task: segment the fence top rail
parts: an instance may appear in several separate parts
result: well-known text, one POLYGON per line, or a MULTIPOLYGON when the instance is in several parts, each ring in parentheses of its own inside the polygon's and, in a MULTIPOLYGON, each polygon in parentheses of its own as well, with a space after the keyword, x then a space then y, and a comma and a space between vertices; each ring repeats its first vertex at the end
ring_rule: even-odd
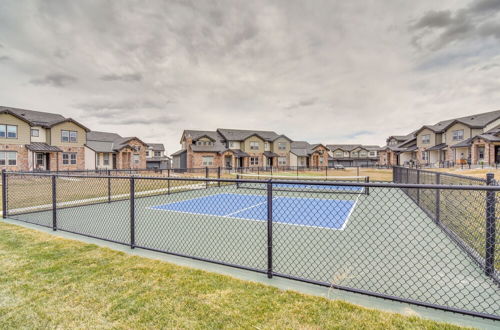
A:
POLYGON ((422 173, 434 174, 438 174, 442 177, 443 176, 455 177, 456 178, 472 180, 473 181, 484 182, 488 181, 486 179, 469 176, 462 175, 444 172, 440 172, 429 170, 425 170, 400 166, 394 166, 394 168, 401 169, 416 171, 418 171, 422 173))
POLYGON ((49 177, 67 178, 98 179, 129 180, 133 178, 137 180, 175 181, 196 182, 210 182, 233 183, 245 183, 262 184, 275 183, 291 185, 338 186, 392 188, 436 189, 453 190, 464 190, 487 191, 500 192, 500 186, 492 185, 483 186, 465 185, 448 185, 426 184, 404 184, 400 183, 362 182, 330 181, 311 181, 289 180, 279 180, 275 179, 263 180, 234 179, 212 178, 193 178, 171 177, 158 177, 131 175, 132 176, 116 176, 100 175, 96 176, 74 175, 24 172, 5 172, 7 176, 11 175, 20 176, 49 177))

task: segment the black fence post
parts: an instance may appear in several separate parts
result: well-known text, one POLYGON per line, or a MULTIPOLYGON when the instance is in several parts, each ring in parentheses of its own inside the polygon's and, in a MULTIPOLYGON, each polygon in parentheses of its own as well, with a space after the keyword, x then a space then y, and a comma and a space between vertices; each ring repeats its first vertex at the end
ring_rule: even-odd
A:
MULTIPOLYGON (((435 203, 436 205, 435 215, 435 219, 436 223, 439 223, 440 221, 440 200, 441 196, 440 193, 440 189, 436 189, 435 203)), ((441 182, 440 177, 440 173, 436 173, 436 185, 440 185, 441 182)))
MULTIPOLYGON (((495 249, 496 221, 495 208, 496 200, 495 191, 487 191, 486 198, 486 233, 485 256, 485 272, 487 276, 493 275, 495 270, 495 249)), ((494 185, 494 173, 487 173, 487 185, 494 185)))
MULTIPOLYGON (((365 188, 365 194, 368 195, 369 195, 369 188, 367 185, 365 188)), ((368 176, 366 176, 364 181, 366 182, 364 183, 369 183, 370 181, 368 176)))
POLYGON ((2 216, 4 219, 7 218, 7 179, 6 170, 4 169, 2 169, 2 216))
POLYGON ((108 203, 112 202, 111 201, 111 192, 112 194, 111 185, 111 176, 109 168, 107 171, 108 180, 107 178, 108 182, 108 203))
MULTIPOLYGON (((206 167, 205 168, 205 178, 208 179, 209 177, 209 170, 208 166, 206 167)), ((210 187, 209 186, 209 182, 207 180, 206 182, 206 188, 210 187)))
POLYGON ((270 179, 267 184, 267 257, 268 261, 267 274, 268 279, 273 277, 273 258, 272 254, 273 250, 273 241, 272 226, 273 206, 272 201, 273 197, 272 184, 272 180, 270 179))
POLYGON ((219 166, 217 170, 218 188, 219 187, 221 186, 220 178, 221 180, 221 167, 219 166))
POLYGON ((57 196, 56 179, 56 175, 52 175, 51 177, 52 193, 52 227, 53 231, 57 231, 57 196))
POLYGON ((135 178, 131 176, 130 181, 130 245, 131 249, 135 249, 135 178))
POLYGON ((240 174, 237 174, 236 177, 236 181, 237 179, 236 184, 236 188, 237 188, 241 187, 239 185, 240 174))
MULTIPOLYGON (((416 193, 417 205, 421 204, 420 203, 420 188, 417 188, 416 193)), ((420 171, 417 170, 416 173, 416 183, 419 184, 420 184, 420 171)))

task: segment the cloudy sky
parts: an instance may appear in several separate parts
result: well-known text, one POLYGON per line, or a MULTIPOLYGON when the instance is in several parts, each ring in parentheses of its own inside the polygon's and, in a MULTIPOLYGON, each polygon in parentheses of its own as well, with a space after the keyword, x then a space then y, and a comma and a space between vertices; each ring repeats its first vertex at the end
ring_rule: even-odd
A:
POLYGON ((0 5, 0 105, 60 113, 77 120, 94 130, 114 131, 124 136, 137 136, 149 142, 164 142, 170 154, 179 148, 179 139, 183 129, 233 128, 275 130, 297 140, 328 143, 357 143, 384 144, 388 135, 405 134, 419 126, 454 117, 500 109, 500 0, 338 1, 333 0, 231 1, 41 1, 1 0, 0 5))

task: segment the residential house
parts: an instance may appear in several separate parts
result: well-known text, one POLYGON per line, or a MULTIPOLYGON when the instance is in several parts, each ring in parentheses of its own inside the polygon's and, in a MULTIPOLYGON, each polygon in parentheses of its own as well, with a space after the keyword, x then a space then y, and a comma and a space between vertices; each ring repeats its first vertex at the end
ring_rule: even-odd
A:
POLYGON ((414 131, 406 135, 396 136, 390 136, 386 141, 386 146, 381 148, 379 152, 379 157, 378 161, 379 165, 388 166, 400 165, 412 163, 416 163, 417 155, 416 136, 414 131))
MULTIPOLYGON (((424 125, 416 131, 412 133, 411 141, 406 141, 396 144, 393 149, 393 153, 400 158, 392 164, 403 165, 407 159, 401 157, 404 153, 413 152, 412 158, 417 164, 435 166, 461 164, 469 163, 474 164, 484 163, 491 164, 500 162, 500 151, 497 147, 500 141, 496 141, 499 134, 500 122, 500 110, 441 121, 433 125, 424 125), (499 153, 497 157, 497 150, 499 153)), ((388 142, 388 150, 391 147, 388 142)))
POLYGON ((329 166, 339 165, 348 166, 366 166, 373 165, 378 163, 379 156, 378 154, 381 149, 379 146, 373 145, 349 144, 330 144, 326 146, 330 149, 329 166))
POLYGON ((159 143, 148 143, 148 147, 146 151, 146 168, 151 169, 167 169, 171 167, 170 160, 171 162, 171 158, 165 155, 165 148, 163 144, 159 143))
POLYGON ((295 141, 291 143, 290 156, 290 166, 295 167, 320 167, 328 165, 328 148, 321 144, 310 144, 305 141, 295 141))
POLYGON ((292 140, 285 136, 276 133, 272 131, 263 131, 232 129, 219 129, 212 131, 186 130, 183 133, 180 141, 182 148, 178 151, 172 154, 174 168, 224 167, 229 168, 252 167, 285 166, 290 165, 290 150, 292 140))
POLYGON ((87 155, 85 165, 85 169, 146 169, 146 153, 149 147, 148 145, 136 137, 122 137, 115 133, 91 131, 87 133, 87 142, 85 146, 85 151, 87 155))
POLYGON ((58 114, 8 107, 0 106, 0 168, 15 171, 52 170, 81 170, 85 168, 85 155, 84 146, 86 142, 86 135, 89 129, 73 119, 58 114))

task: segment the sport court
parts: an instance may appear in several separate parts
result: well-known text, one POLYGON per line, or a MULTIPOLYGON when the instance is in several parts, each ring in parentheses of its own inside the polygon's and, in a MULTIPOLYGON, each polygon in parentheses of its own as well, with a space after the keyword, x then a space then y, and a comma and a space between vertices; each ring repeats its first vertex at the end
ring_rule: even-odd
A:
MULTIPOLYGON (((400 189, 371 187, 369 194, 354 185, 350 191, 330 188, 290 187, 281 184, 273 189, 273 271, 278 274, 415 300, 445 306, 495 314, 500 310, 500 296, 497 286, 471 258, 466 254, 400 189)), ((267 270, 267 199, 265 185, 256 186, 228 184, 203 186, 196 189, 136 198, 135 205, 135 242, 138 247, 207 259, 263 271, 267 270)), ((130 200, 57 209, 58 229, 129 244, 130 240, 130 200)), ((48 226, 52 224, 52 210, 11 216, 17 219, 48 226)))

